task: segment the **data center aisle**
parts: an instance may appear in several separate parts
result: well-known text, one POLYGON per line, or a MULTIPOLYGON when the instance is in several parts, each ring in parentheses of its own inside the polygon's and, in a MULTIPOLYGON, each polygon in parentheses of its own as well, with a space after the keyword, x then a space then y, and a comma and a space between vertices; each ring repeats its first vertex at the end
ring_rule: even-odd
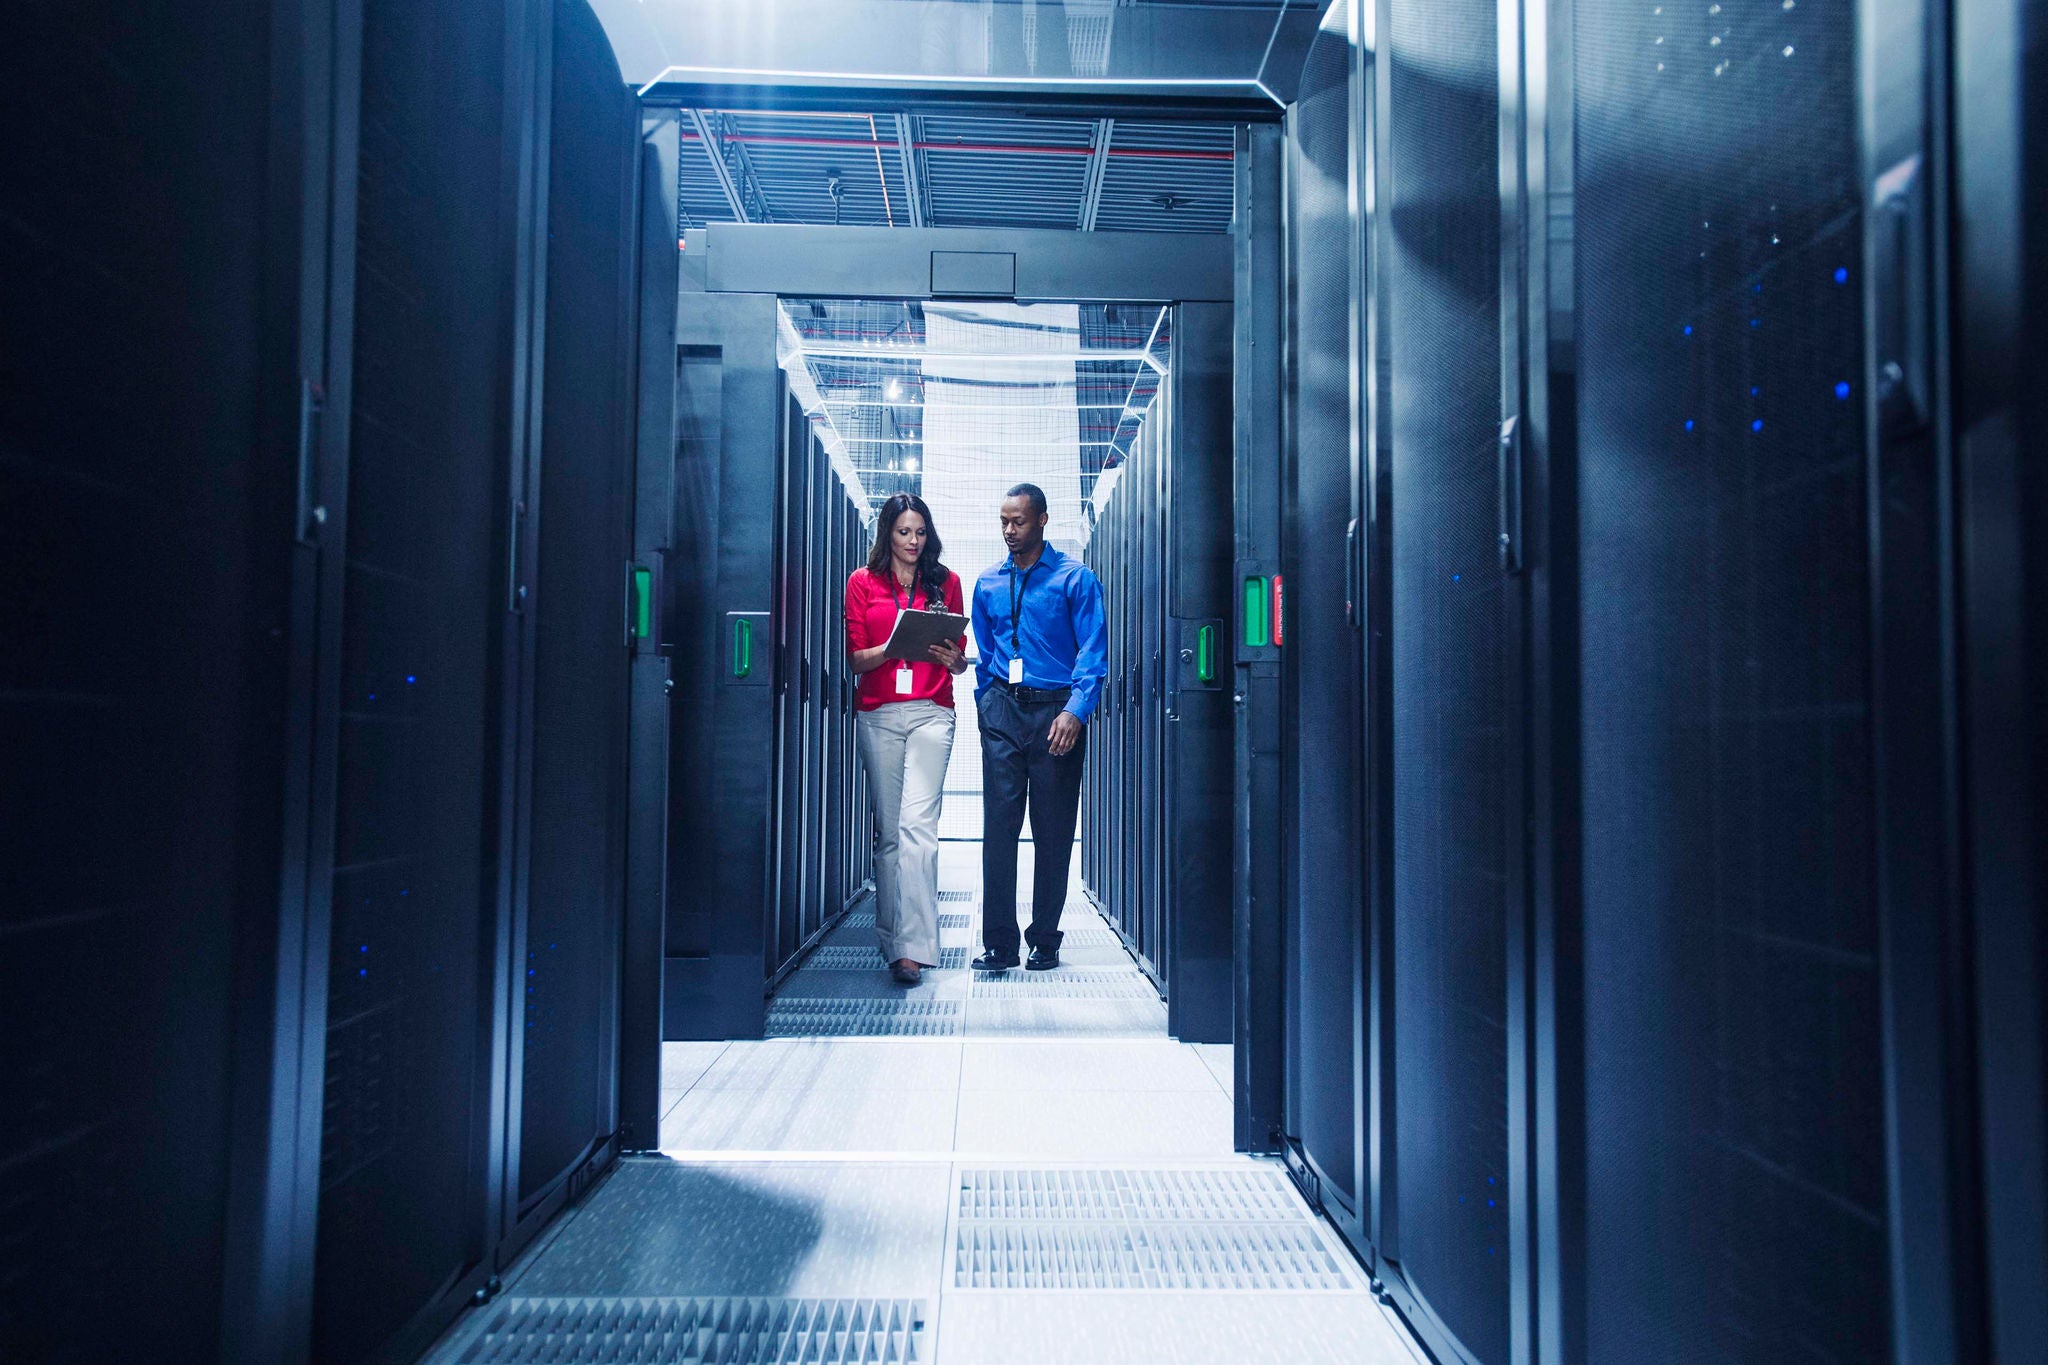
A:
POLYGON ((978 845, 946 844, 942 858, 945 964, 908 992, 887 981, 868 924, 845 924, 778 995, 768 1041, 666 1045, 661 1156, 626 1159, 509 1274, 502 1298, 451 1333, 434 1360, 736 1361, 1153 1362, 1230 1365, 1261 1361, 1417 1364, 1401 1328, 1370 1295, 1356 1266, 1273 1164, 1232 1153, 1229 1049, 1173 1043, 1157 996, 1079 893, 1068 907, 1062 969, 979 980, 964 966, 978 935, 978 845))

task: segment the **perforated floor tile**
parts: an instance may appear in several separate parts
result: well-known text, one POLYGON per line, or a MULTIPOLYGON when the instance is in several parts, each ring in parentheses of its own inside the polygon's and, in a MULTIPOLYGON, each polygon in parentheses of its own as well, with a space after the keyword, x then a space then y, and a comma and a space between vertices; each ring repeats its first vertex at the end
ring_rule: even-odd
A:
POLYGON ((942 913, 936 918, 939 929, 962 929, 970 927, 972 918, 968 913, 942 913))
MULTIPOLYGON (((872 947, 863 948, 851 945, 830 945, 816 949, 803 965, 803 970, 840 971, 844 970, 885 971, 886 965, 882 961, 878 950, 872 947)), ((966 948, 946 948, 941 950, 937 968, 951 970, 965 969, 968 965, 969 956, 966 948)))
POLYGON ((1133 971, 1095 970, 1066 968, 1038 973, 1017 971, 977 976, 970 990, 970 998, 976 1000, 1074 999, 1079 1000, 1158 1000, 1158 992, 1147 979, 1133 971))
POLYGON ((852 1365, 858 1362, 902 1362, 925 1359, 923 1302, 912 1300, 727 1298, 515 1298, 504 1301, 480 1336, 459 1359, 466 1365, 563 1360, 609 1365, 852 1365))
POLYGON ((958 1173, 958 1213, 964 1221, 1310 1222, 1311 1218, 1280 1171, 1267 1169, 1223 1170, 1028 1168, 965 1168, 958 1173))
POLYGON ((970 890, 941 890, 938 896, 940 902, 973 902, 977 893, 970 890))
POLYGON ((960 1223, 955 1236, 952 1289, 1057 1289, 1080 1290, 1157 1289, 1263 1291, 1351 1290, 1357 1287, 1312 1225, 1305 1223, 960 1223))
POLYGON ((959 1034, 962 1023, 962 1005, 953 1001, 862 1000, 809 998, 778 998, 768 1006, 767 1032, 769 1037, 842 1036, 951 1036, 959 1034))

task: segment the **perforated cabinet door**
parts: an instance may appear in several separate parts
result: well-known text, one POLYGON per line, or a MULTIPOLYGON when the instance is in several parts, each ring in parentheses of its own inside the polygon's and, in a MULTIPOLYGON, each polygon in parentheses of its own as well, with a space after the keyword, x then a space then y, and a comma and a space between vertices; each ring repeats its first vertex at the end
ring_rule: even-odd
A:
POLYGON ((1587 1358, 1600 1362, 1887 1358, 1886 1206, 1871 781, 1869 594, 1857 161, 1856 7, 1842 0, 1726 12, 1581 0, 1575 29, 1584 760, 1585 1051, 1587 1358), (1710 1275, 1672 1275, 1675 1266, 1713 1266, 1710 1275))
POLYGON ((1393 0, 1390 48, 1391 247, 1381 275, 1387 297, 1391 464, 1391 688, 1393 837, 1392 1000, 1394 1254, 1415 1293, 1472 1354, 1488 1363, 1509 1359, 1506 946, 1512 701, 1507 680, 1517 647, 1498 543, 1500 376, 1497 6, 1490 0, 1393 0))

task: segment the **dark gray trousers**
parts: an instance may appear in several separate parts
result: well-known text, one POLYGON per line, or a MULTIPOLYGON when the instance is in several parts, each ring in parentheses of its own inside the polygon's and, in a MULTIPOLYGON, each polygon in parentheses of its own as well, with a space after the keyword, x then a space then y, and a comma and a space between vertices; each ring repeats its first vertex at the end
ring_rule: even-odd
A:
POLYGON ((1067 699, 1064 693, 1047 694, 1047 700, 1024 703, 999 686, 991 686, 978 702, 978 722, 982 746, 984 805, 983 936, 986 949, 1007 956, 1018 955, 1020 938, 1016 902, 1018 843, 1027 809, 1033 834, 1035 867, 1031 923, 1023 937, 1034 947, 1058 948, 1063 936, 1058 926, 1066 898, 1087 738, 1085 727, 1070 753, 1056 759, 1049 751, 1049 731, 1067 699))

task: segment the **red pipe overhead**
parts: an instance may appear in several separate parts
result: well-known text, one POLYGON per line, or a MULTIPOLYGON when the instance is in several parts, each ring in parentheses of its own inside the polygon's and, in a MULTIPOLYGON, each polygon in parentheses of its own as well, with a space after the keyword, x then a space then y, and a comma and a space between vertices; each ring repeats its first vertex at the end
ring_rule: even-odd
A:
MULTIPOLYGON (((942 141, 918 141, 911 144, 914 149, 936 152, 959 152, 1028 155, 1060 155, 1086 157, 1094 155, 1093 149, 1085 146, 946 142, 942 141)), ((729 134, 722 137, 722 141, 742 144, 858 150, 894 150, 900 145, 895 141, 825 138, 790 135, 747 134, 729 134)), ((1231 161, 1233 152, 1192 149, 1148 149, 1111 147, 1106 154, 1113 158, 1231 161)), ((683 141, 699 141, 694 133, 684 133, 683 141)))

